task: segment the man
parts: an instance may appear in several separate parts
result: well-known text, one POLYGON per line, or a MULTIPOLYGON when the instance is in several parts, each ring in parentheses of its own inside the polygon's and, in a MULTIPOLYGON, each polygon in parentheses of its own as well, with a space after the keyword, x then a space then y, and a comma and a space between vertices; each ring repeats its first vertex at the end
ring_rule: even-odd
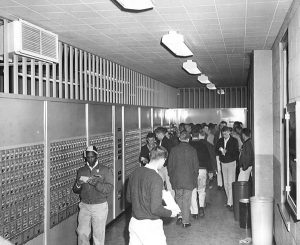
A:
MULTIPOLYGON (((159 127, 155 129, 155 132, 157 140, 157 145, 162 146, 167 150, 168 154, 170 153, 171 145, 169 139, 166 137, 167 129, 163 127, 159 127)), ((169 178, 167 167, 166 167, 168 163, 168 159, 166 159, 164 166, 165 167, 160 168, 158 172, 163 180, 163 181, 166 186, 167 190, 169 190, 172 194, 174 197, 174 192, 172 188, 169 178)))
POLYGON ((73 187, 74 192, 80 195, 81 202, 79 204, 78 226, 77 230, 78 236, 78 245, 90 245, 91 225, 93 228, 93 239, 94 245, 104 245, 105 237, 105 229, 108 212, 108 207, 107 198, 113 189, 113 175, 110 169, 100 164, 98 160, 98 154, 96 146, 88 146, 84 153, 86 164, 77 171, 77 175, 75 183, 73 187))
POLYGON ((252 169, 252 167, 254 163, 254 153, 253 146, 251 140, 251 130, 247 128, 243 128, 242 131, 242 135, 243 145, 240 154, 239 160, 240 172, 238 177, 238 181, 249 181, 249 179, 252 169))
POLYGON ((150 151, 156 146, 155 135, 154 133, 150 132, 149 132, 146 137, 146 144, 143 146, 142 146, 139 158, 141 165, 141 166, 145 166, 150 160, 150 151))
POLYGON ((236 169, 236 161, 239 155, 238 143, 236 139, 231 136, 230 135, 230 129, 226 126, 225 125, 222 129, 222 138, 219 139, 216 145, 216 152, 219 157, 221 163, 223 175, 224 185, 225 190, 227 197, 227 206, 231 212, 233 209, 232 187, 232 183, 235 181, 236 169))
POLYGON ((163 182, 157 171, 163 166, 168 154, 165 148, 157 145, 150 153, 150 162, 143 168, 136 169, 130 177, 126 197, 128 202, 132 202, 132 217, 129 224, 129 228, 130 238, 129 245, 166 245, 166 239, 163 228, 163 223, 160 217, 176 217, 177 211, 168 210, 162 206, 162 200, 163 182))
POLYGON ((198 220, 198 213, 200 217, 204 217, 204 211, 206 192, 205 193, 206 187, 207 175, 208 171, 213 173, 213 167, 212 169, 210 154, 207 141, 205 139, 205 133, 204 129, 192 129, 192 141, 189 143, 196 149, 199 162, 198 180, 198 184, 197 188, 193 189, 192 193, 191 206, 191 213, 194 218, 198 220), (198 202, 197 201, 197 192, 198 194, 198 202), (198 212, 198 204, 200 208, 198 212))
MULTIPOLYGON (((216 156, 217 166, 217 180, 218 190, 222 190, 223 185, 222 172, 221 165, 218 153, 216 156)), ((216 148, 216 145, 219 139, 222 138, 222 135, 221 131, 224 126, 227 126, 227 122, 223 121, 221 121, 219 125, 218 130, 216 130, 214 137, 214 145, 216 148)))
POLYGON ((197 180, 199 167, 199 163, 196 150, 189 144, 190 135, 187 131, 182 131, 179 138, 180 144, 171 149, 168 164, 168 170, 170 178, 171 184, 175 191, 175 199, 183 215, 179 215, 177 220, 177 224, 182 224, 184 228, 191 226, 190 219, 190 211, 192 191, 197 185, 197 180))

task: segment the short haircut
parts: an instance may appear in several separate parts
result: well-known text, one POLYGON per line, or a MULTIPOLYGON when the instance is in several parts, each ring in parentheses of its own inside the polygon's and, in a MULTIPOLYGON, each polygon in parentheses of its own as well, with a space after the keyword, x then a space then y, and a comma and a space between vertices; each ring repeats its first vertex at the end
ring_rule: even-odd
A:
POLYGON ((241 130, 244 129, 240 126, 242 125, 237 125, 233 128, 236 132, 237 130, 241 130))
POLYGON ((153 132, 149 132, 146 137, 147 138, 155 138, 155 134, 153 132))
POLYGON ((193 127, 191 133, 193 137, 198 137, 199 133, 199 127, 193 127))
POLYGON ((221 132, 226 132, 226 131, 230 132, 230 128, 226 126, 224 126, 221 130, 221 132))
POLYGON ((206 134, 204 130, 202 129, 201 128, 199 132, 200 136, 205 136, 206 134))
POLYGON ((185 141, 189 139, 190 138, 190 134, 185 130, 181 131, 183 132, 180 132, 179 140, 181 141, 185 141))
POLYGON ((154 132, 157 133, 155 134, 161 133, 165 134, 167 131, 167 129, 163 127, 157 127, 154 132))
POLYGON ((227 122, 225 121, 221 121, 220 124, 224 124, 227 125, 227 122))
POLYGON ((252 136, 251 135, 251 130, 248 128, 243 128, 242 130, 242 134, 246 135, 248 137, 252 136))
POLYGON ((161 158, 167 159, 168 155, 167 149, 162 146, 157 146, 153 148, 150 152, 150 160, 156 160, 163 159, 161 158))
POLYGON ((209 123, 208 127, 210 131, 211 130, 215 129, 215 127, 216 125, 212 123, 209 123))

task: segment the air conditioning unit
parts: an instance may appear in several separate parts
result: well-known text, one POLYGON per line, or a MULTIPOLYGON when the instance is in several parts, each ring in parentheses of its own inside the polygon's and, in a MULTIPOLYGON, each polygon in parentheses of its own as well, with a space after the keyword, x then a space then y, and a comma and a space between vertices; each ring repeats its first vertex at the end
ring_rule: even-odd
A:
MULTIPOLYGON (((14 53, 23 56, 32 58, 43 61, 50 62, 58 63, 58 35, 30 23, 26 21, 20 19, 8 23, 8 54, 14 53)), ((1 26, 0 35, 3 35, 3 26, 1 26)), ((4 48, 0 47, 0 51, 3 55, 3 49, 4 48)), ((1 46, 3 46, 3 41, 2 44, 1 46)))

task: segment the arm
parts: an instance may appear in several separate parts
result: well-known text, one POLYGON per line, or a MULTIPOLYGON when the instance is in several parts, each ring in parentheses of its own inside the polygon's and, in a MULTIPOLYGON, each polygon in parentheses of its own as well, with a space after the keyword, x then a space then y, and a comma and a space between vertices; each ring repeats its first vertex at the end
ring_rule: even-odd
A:
POLYGON ((228 153, 228 156, 232 159, 237 160, 239 155, 239 152, 238 141, 234 138, 232 136, 231 141, 232 142, 227 142, 227 144, 230 143, 230 145, 228 145, 228 151, 227 150, 226 154, 228 153))
POLYGON ((126 191, 126 200, 130 203, 132 203, 131 196, 131 181, 132 181, 130 176, 128 183, 126 191))
POLYGON ((161 217, 171 217, 172 212, 169 210, 163 207, 162 202, 162 198, 163 182, 159 175, 153 182, 151 186, 150 193, 151 196, 150 201, 150 209, 152 214, 161 217))
POLYGON ((82 188, 82 184, 80 180, 79 181, 80 177, 79 171, 78 169, 76 179, 74 184, 73 187, 73 192, 77 194, 80 194, 82 188))
POLYGON ((102 181, 97 182, 97 184, 95 186, 96 190, 97 190, 102 193, 107 194, 108 194, 113 190, 114 182, 112 170, 106 167, 105 172, 104 180, 102 181))

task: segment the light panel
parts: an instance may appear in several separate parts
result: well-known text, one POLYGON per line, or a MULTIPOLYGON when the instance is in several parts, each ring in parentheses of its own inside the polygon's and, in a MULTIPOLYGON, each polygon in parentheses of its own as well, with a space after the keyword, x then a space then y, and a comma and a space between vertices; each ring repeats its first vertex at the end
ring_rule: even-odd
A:
POLYGON ((193 55, 193 54, 189 48, 188 48, 184 42, 184 38, 183 35, 179 34, 175 31, 171 31, 167 34, 163 35, 162 39, 162 43, 172 52, 177 56, 184 57, 194 56, 193 55))
POLYGON ((209 84, 210 82, 207 76, 203 74, 202 73, 199 77, 198 75, 198 81, 203 84, 209 84))
POLYGON ((183 63, 183 67, 185 71, 186 70, 189 74, 196 75, 201 73, 201 72, 197 67, 197 63, 192 61, 193 60, 187 60, 187 61, 183 63))

